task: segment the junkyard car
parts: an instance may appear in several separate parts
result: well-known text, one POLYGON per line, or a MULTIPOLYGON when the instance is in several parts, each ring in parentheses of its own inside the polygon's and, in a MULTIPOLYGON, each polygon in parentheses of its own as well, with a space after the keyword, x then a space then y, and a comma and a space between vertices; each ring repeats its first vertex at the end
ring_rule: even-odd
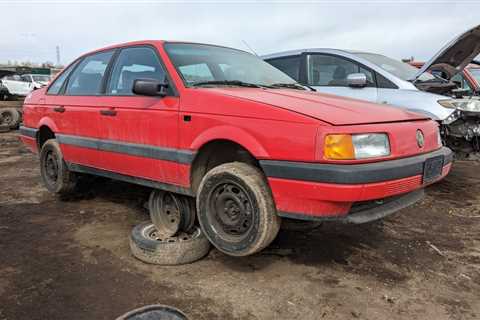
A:
POLYGON ((39 74, 23 74, 21 77, 22 81, 29 83, 30 83, 33 88, 34 89, 38 89, 48 85, 49 81, 50 81, 50 77, 49 75, 39 74))
POLYGON ((439 51, 435 56, 420 69, 380 54, 332 49, 305 49, 272 54, 262 58, 303 84, 309 85, 321 92, 356 98, 389 105, 421 113, 441 123, 442 134, 446 144, 459 153, 467 155, 471 153, 480 151, 480 101, 476 99, 457 99, 456 84, 449 80, 462 70, 480 53, 480 25, 456 38, 439 51), (434 70, 445 73, 445 79, 437 77, 428 72, 434 70))
POLYGON ((84 55, 67 67, 48 87, 34 91, 25 101, 21 139, 32 151, 40 153, 40 165, 43 181, 48 190, 61 194, 73 192, 82 174, 98 175, 126 181, 196 198, 197 214, 203 232, 216 247, 227 254, 239 256, 252 254, 267 246, 277 235, 282 217, 316 220, 335 220, 354 223, 362 223, 381 218, 418 201, 423 196, 423 187, 444 177, 450 171, 452 152, 441 144, 437 123, 422 115, 360 101, 311 92, 280 71, 253 55, 243 51, 217 46, 177 42, 147 41, 113 46, 84 55))
POLYGON ((3 89, 3 94, 2 98, 19 96, 20 97, 24 97, 28 95, 33 89, 33 84, 29 83, 22 80, 21 76, 9 71, 0 71, 0 85, 3 89))
MULTIPOLYGON (((463 71, 456 74, 455 76, 451 77, 451 81, 458 87, 456 88, 461 90, 454 91, 458 97, 462 97, 477 96, 480 94, 480 71, 480 67, 476 64, 471 63, 467 66, 463 71)), ((409 61, 408 63, 415 67, 420 68, 426 63, 417 61, 409 61)), ((441 71, 437 73, 434 71, 429 71, 433 74, 445 79, 447 75, 441 71)))

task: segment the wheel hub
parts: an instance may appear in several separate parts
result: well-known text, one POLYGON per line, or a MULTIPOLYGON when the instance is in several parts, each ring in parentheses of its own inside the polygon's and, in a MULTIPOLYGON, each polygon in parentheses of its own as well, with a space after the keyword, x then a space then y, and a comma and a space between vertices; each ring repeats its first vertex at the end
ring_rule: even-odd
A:
POLYGON ((244 235, 250 228, 252 224, 252 204, 245 190, 240 186, 235 183, 226 183, 218 186, 214 190, 210 199, 210 205, 214 213, 214 218, 224 232, 228 234, 237 236, 244 235))
POLYGON ((161 192, 154 191, 151 198, 150 211, 150 216, 152 221, 156 228, 159 235, 164 238, 174 236, 179 231, 181 222, 181 213, 179 199, 174 195, 168 192, 161 192))
POLYGON ((56 182, 58 178, 58 164, 56 155, 53 152, 49 152, 46 156, 45 167, 45 172, 48 179, 53 182, 56 182))
POLYGON ((8 113, 2 113, 0 119, 1 120, 0 123, 3 123, 8 125, 12 122, 12 118, 10 114, 8 113))

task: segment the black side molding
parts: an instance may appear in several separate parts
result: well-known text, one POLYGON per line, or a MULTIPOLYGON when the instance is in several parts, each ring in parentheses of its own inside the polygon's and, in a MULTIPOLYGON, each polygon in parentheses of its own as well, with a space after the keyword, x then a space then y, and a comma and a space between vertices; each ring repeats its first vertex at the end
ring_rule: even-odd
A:
POLYGON ((38 130, 38 129, 21 126, 20 127, 20 135, 29 137, 33 138, 37 138, 36 137, 38 130))
POLYGON ((125 154, 154 159, 171 161, 183 164, 191 164, 193 161, 196 153, 192 151, 140 144, 118 141, 90 138, 78 136, 61 134, 56 134, 57 139, 60 144, 72 145, 80 147, 98 150, 125 154))

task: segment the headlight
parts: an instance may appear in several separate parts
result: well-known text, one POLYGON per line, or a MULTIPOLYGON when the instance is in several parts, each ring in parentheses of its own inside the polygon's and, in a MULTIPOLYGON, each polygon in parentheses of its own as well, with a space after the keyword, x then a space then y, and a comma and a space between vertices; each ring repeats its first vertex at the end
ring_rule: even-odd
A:
POLYGON ((480 100, 476 99, 445 99, 443 100, 438 100, 437 102, 444 107, 454 109, 458 109, 464 111, 476 112, 480 112, 480 100))
POLYGON ((381 133, 369 133, 367 134, 335 134, 327 135, 325 139, 324 154, 326 158, 334 160, 345 160, 362 159, 386 156, 390 155, 390 149, 389 140, 387 134, 381 133))

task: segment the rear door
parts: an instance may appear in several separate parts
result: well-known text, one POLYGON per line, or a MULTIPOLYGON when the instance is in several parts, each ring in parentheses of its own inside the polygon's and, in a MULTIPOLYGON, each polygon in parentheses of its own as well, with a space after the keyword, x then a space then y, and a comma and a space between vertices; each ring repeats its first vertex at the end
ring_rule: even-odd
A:
POLYGON ((377 88, 376 88, 374 72, 359 64, 351 60, 339 56, 327 54, 318 54, 314 53, 306 56, 307 79, 306 80, 308 84, 320 92, 349 97, 373 102, 377 102, 377 88), (367 85, 364 87, 349 87, 347 83, 347 76, 354 73, 364 73, 367 79, 367 85))
POLYGON ((127 175, 170 184, 188 185, 188 181, 180 182, 178 175, 179 166, 184 165, 178 155, 178 119, 179 99, 170 83, 169 92, 166 97, 151 97, 135 95, 132 90, 134 81, 138 79, 153 79, 164 83, 168 77, 162 62, 155 48, 150 46, 134 46, 121 49, 111 70, 110 78, 106 88, 109 104, 100 116, 100 136, 103 142, 100 161, 101 167, 107 170, 127 175))
POLYGON ((114 54, 114 50, 110 50, 89 55, 77 62, 65 82, 59 88, 56 81, 49 89, 46 96, 46 103, 49 116, 54 120, 58 131, 56 135, 61 147, 65 160, 72 163, 93 167, 98 167, 99 152, 98 147, 100 112, 104 107, 108 105, 106 97, 102 93, 104 89, 106 71, 114 54))

